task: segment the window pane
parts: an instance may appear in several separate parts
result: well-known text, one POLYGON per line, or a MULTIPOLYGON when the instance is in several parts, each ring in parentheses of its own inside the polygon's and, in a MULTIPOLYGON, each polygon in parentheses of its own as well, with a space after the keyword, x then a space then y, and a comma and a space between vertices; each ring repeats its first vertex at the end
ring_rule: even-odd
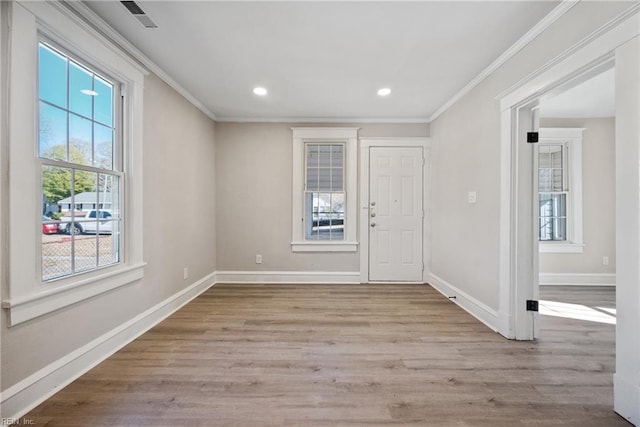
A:
POLYGON ((51 280, 72 274, 71 251, 72 246, 71 239, 65 237, 59 234, 42 234, 42 277, 44 281, 51 280))
POLYGON ((344 193, 305 193, 305 206, 306 218, 311 219, 306 225, 305 230, 305 235, 308 240, 344 240, 344 193))
POLYGON ((94 89, 97 94, 94 98, 94 120, 95 120, 109 126, 113 126, 113 87, 112 85, 96 76, 94 80, 94 89))
POLYGON ((320 145, 318 151, 319 151, 318 156, 318 166, 321 167, 326 168, 331 166, 331 145, 320 145))
POLYGON ((41 44, 39 45, 39 95, 40 99, 56 105, 66 109, 67 107, 67 59, 51 49, 41 44))
MULTIPOLYGON (((81 272, 94 269, 97 267, 97 236, 93 235, 73 235, 72 238, 74 241, 74 262, 75 272, 81 272)), ((89 227, 84 223, 80 223, 84 228, 89 227)))
POLYGON ((43 158, 66 161, 67 159, 67 115, 66 111, 60 109, 40 101, 39 116, 39 138, 38 142, 39 148, 39 156, 43 158))
POLYGON ((332 191, 331 182, 331 169, 327 168, 318 168, 318 186, 313 190, 324 191, 332 191))
POLYGON ((539 192, 552 192, 552 169, 539 169, 538 174, 538 184, 539 192))
POLYGON ((344 191, 344 146, 341 144, 306 144, 306 191, 323 191, 327 192, 336 191, 344 191))
POLYGON ((79 170, 74 170, 74 195, 73 199, 74 203, 73 210, 82 211, 86 211, 94 208, 94 206, 97 202, 97 195, 96 191, 97 183, 97 175, 96 173, 79 170))
POLYGON ((319 154, 318 153, 319 147, 316 145, 310 144, 306 144, 306 163, 307 167, 317 167, 318 165, 318 158, 319 154))
POLYGON ((92 165, 92 122, 89 120, 73 114, 69 114, 69 162, 84 165, 92 165))
POLYGON ((104 174, 100 174, 98 177, 98 192, 97 196, 98 200, 98 208, 114 218, 119 218, 118 199, 119 177, 114 175, 104 174))
POLYGON ((113 129, 96 123, 94 127, 95 164, 96 167, 113 170, 114 169, 113 158, 113 129))
POLYGON ((70 61, 69 66, 69 109, 74 112, 90 119, 92 118, 92 102, 93 80, 92 73, 80 66, 70 61))
POLYGON ((332 167, 343 167, 344 163, 344 146, 342 145, 332 145, 332 159, 331 163, 332 167))
POLYGON ((556 168, 562 168, 563 166, 562 153, 562 146, 558 145, 554 145, 556 146, 549 146, 550 153, 551 159, 551 167, 556 168))
POLYGON ((566 224, 567 222, 567 194, 547 194, 541 193, 539 196, 539 240, 544 241, 567 240, 566 224))
POLYGON ((98 240, 99 249, 98 252, 98 266, 102 267, 114 264, 120 261, 119 242, 118 235, 119 237, 119 221, 110 221, 109 224, 105 223, 103 228, 108 229, 111 233, 104 234, 100 234, 98 240))
POLYGON ((561 169, 552 169, 552 174, 551 191, 562 191, 564 190, 563 181, 563 170, 561 169))
POLYGON ((549 146, 539 146, 539 159, 538 157, 539 168, 550 168, 551 166, 551 157, 549 153, 549 146))
POLYGON ((331 182, 330 191, 344 191, 344 172, 342 168, 333 168, 331 174, 332 174, 331 178, 331 182))
POLYGON ((42 190, 44 202, 49 206, 54 205, 49 210, 57 211, 61 209, 63 211, 71 209, 71 189, 72 173, 71 169, 49 166, 43 166, 41 179, 42 183, 42 190))

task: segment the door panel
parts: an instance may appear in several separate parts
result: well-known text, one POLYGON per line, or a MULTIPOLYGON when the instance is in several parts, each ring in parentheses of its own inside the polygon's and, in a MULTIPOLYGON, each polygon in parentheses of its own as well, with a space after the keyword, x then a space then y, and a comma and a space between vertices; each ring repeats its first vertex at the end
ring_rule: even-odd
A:
POLYGON ((423 152, 421 147, 370 147, 369 204, 369 281, 422 281, 423 259, 423 152))

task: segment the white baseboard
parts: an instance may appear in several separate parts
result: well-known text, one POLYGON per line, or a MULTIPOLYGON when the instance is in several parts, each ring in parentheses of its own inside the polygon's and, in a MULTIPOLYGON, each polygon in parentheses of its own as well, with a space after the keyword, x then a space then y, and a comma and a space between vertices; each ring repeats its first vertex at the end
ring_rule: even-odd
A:
POLYGON ((247 283, 262 283, 266 284, 275 283, 341 284, 360 284, 360 272, 327 272, 287 271, 220 271, 216 273, 216 283, 228 283, 232 284, 247 283))
POLYGON ((620 374, 616 373, 614 376, 614 410, 620 415, 635 426, 640 426, 640 385, 629 382, 627 378, 623 378, 620 374))
POLYGON ((212 273, 116 328, 97 338, 87 344, 45 367, 4 391, 0 397, 2 415, 2 419, 11 418, 20 418, 60 390, 156 325, 209 288, 214 284, 215 274, 212 273))
POLYGON ((450 297, 455 296, 456 298, 450 300, 462 308, 474 317, 483 323, 492 330, 500 333, 504 335, 503 326, 498 312, 490 307, 444 280, 436 275, 430 274, 430 285, 446 297, 450 297))
POLYGON ((577 286, 615 286, 616 282, 616 274, 578 273, 541 273, 539 275, 539 285, 554 285, 577 286))

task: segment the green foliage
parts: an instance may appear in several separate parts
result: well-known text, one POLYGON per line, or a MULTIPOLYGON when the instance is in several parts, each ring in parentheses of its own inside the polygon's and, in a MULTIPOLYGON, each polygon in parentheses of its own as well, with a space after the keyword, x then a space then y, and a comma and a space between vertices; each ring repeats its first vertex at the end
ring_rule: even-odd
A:
MULTIPOLYGON (((55 203, 70 196, 72 187, 72 173, 71 169, 49 166, 44 166, 42 172, 42 181, 43 193, 47 199, 47 203, 55 203)), ((96 181, 96 174, 89 172, 76 170, 74 182, 76 194, 88 191, 95 191, 96 181)), ((69 162, 83 165, 87 164, 86 155, 78 148, 74 146, 69 146, 69 162)), ((67 159, 66 147, 61 144, 50 149, 43 157, 56 160, 67 159)))

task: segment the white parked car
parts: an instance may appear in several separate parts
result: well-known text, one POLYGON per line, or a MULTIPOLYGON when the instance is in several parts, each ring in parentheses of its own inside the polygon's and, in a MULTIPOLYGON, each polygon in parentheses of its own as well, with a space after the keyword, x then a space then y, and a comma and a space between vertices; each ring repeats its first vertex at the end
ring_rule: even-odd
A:
POLYGON ((110 210, 90 210, 88 211, 83 211, 69 212, 64 215, 58 225, 58 231, 69 234, 94 233, 107 234, 111 234, 113 230, 113 216, 110 210))

